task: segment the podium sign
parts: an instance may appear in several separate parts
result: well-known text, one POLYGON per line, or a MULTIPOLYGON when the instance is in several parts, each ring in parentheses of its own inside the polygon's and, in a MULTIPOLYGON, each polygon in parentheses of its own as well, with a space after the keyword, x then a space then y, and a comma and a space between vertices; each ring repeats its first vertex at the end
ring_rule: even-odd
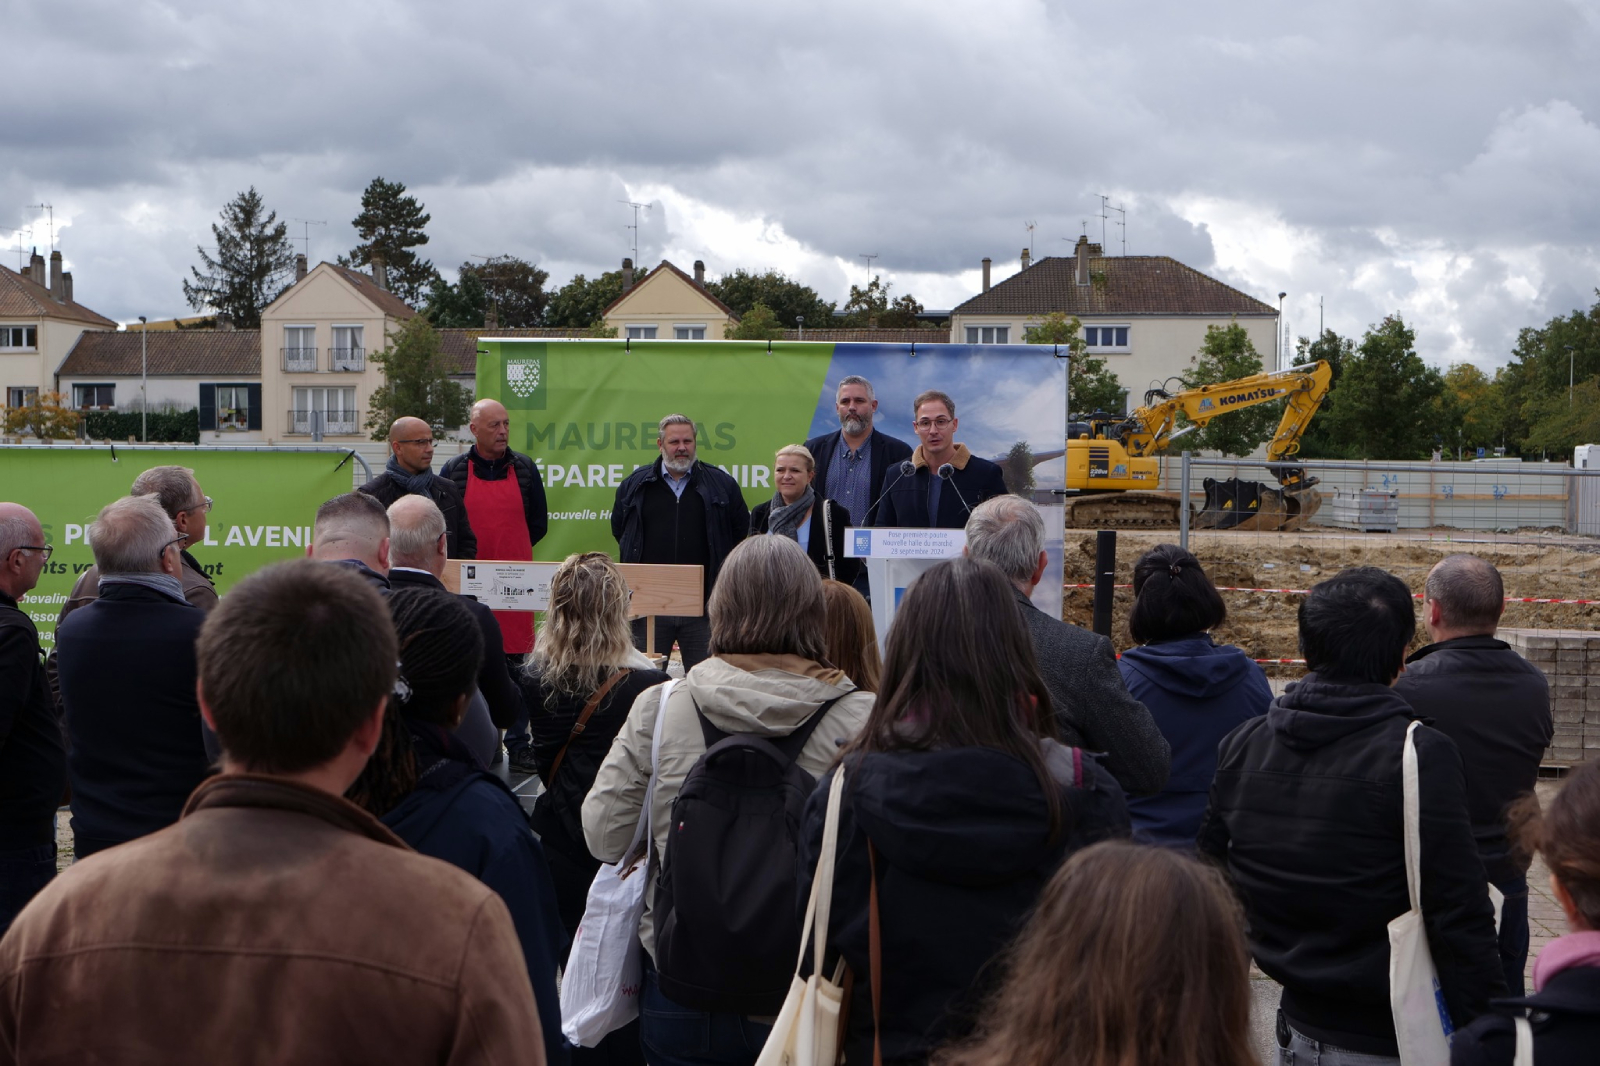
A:
POLYGON ((552 562, 460 561, 458 593, 473 597, 493 610, 542 612, 548 609, 550 583, 560 564, 552 562))
POLYGON ((907 587, 919 576, 941 560, 960 556, 965 549, 966 538, 964 529, 922 528, 862 528, 848 527, 845 539, 846 557, 865 559, 867 568, 873 618, 881 654, 884 649, 888 630, 907 587))

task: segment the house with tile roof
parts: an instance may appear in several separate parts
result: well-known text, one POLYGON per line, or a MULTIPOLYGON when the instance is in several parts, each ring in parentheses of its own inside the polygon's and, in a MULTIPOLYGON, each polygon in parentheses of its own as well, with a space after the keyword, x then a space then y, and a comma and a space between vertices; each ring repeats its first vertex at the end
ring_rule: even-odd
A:
POLYGON ((116 331, 118 323, 74 301, 72 274, 64 271, 61 252, 53 251, 50 257, 51 273, 47 276, 45 258, 35 250, 25 271, 18 272, 0 265, 0 391, 0 400, 7 406, 26 406, 41 392, 55 388, 54 376, 77 340, 87 331, 116 331))
POLYGON ((1235 320, 1246 329, 1267 370, 1275 365, 1279 315, 1277 308, 1166 256, 1104 256, 1100 246, 1080 236, 1072 256, 1048 257, 1031 262, 1024 251, 1021 271, 995 285, 989 284, 990 260, 983 260, 983 291, 951 310, 951 343, 1025 343, 1027 330, 1055 311, 1080 319, 1089 354, 1103 359, 1129 393, 1129 405, 1138 407, 1146 389, 1189 371, 1210 326, 1225 326, 1235 320))
POLYGON ((704 262, 696 260, 692 277, 665 259, 659 266, 635 282, 632 258, 622 260, 624 292, 602 311, 605 325, 616 328, 618 338, 674 340, 719 340, 738 323, 738 316, 706 288, 704 262))
POLYGON ((153 330, 145 334, 136 329, 118 332, 83 332, 56 373, 57 389, 78 408, 138 408, 142 399, 152 408, 198 409, 202 443, 239 443, 264 440, 261 382, 261 345, 259 331, 223 329, 153 330))

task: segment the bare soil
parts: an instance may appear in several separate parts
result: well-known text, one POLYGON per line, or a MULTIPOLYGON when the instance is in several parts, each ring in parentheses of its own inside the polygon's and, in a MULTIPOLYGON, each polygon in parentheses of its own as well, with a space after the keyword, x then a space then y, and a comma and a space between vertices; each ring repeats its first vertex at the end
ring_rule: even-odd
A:
MULTIPOLYGON (((1379 566, 1395 574, 1420 594, 1428 570, 1448 553, 1469 552, 1490 560, 1503 574, 1507 597, 1600 599, 1600 540, 1535 530, 1506 534, 1482 534, 1442 529, 1378 535, 1314 530, 1291 533, 1244 533, 1229 531, 1191 531, 1190 545, 1217 586, 1303 589, 1349 566, 1379 566)), ((1214 633, 1217 640, 1238 645, 1254 658, 1297 658, 1296 613, 1301 596, 1293 593, 1223 592, 1230 616, 1214 633)), ((1522 628, 1600 629, 1600 605, 1507 603, 1502 626, 1522 628)), ((1116 583, 1130 584, 1134 562, 1150 547, 1178 541, 1177 531, 1119 531, 1117 551, 1116 583)), ((1093 531, 1067 530, 1063 578, 1067 585, 1093 583, 1096 536, 1093 531)), ((1087 628, 1092 622, 1092 590, 1066 588, 1063 617, 1087 628)), ((1113 614, 1113 640, 1119 651, 1132 644, 1126 629, 1132 589, 1117 589, 1113 614)), ((1419 626, 1419 644, 1427 641, 1419 626)))

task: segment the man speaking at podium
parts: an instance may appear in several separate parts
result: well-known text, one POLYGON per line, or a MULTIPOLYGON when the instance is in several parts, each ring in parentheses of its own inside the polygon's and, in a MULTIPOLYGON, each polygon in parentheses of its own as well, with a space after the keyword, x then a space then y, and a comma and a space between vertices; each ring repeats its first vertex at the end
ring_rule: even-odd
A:
POLYGON ((971 511, 984 501, 1007 493, 1001 469, 994 463, 973 455, 965 445, 954 442, 958 426, 953 399, 941 391, 927 390, 916 396, 913 406, 913 426, 921 443, 911 455, 912 473, 894 480, 881 504, 874 526, 914 528, 964 528, 971 511))

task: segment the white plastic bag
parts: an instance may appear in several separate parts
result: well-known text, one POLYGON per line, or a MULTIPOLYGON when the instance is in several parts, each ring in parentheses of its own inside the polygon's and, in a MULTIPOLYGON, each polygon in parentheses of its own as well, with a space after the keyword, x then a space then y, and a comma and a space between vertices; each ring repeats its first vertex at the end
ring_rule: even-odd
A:
POLYGON ((589 890, 585 912, 573 940, 560 988, 562 1031, 576 1046, 595 1047, 608 1034, 638 1017, 642 983, 641 948, 638 935, 649 881, 649 828, 667 696, 676 681, 664 683, 652 741, 651 776, 632 842, 619 863, 601 866, 589 890))
POLYGON ((842 764, 833 777, 826 811, 822 845, 802 927, 802 940, 795 978, 755 1066, 834 1066, 838 1047, 838 1030, 843 1000, 842 978, 844 962, 841 958, 831 981, 822 976, 830 911, 844 771, 842 764), (808 935, 812 938, 814 962, 810 978, 799 977, 808 935))
POLYGON ((1420 809, 1418 763, 1413 734, 1420 723, 1413 721, 1408 728, 1403 754, 1402 772, 1405 868, 1411 909, 1388 924, 1390 947, 1389 979, 1391 1007, 1402 1066, 1449 1066, 1449 1036, 1454 1029, 1429 951, 1420 899, 1420 809))

